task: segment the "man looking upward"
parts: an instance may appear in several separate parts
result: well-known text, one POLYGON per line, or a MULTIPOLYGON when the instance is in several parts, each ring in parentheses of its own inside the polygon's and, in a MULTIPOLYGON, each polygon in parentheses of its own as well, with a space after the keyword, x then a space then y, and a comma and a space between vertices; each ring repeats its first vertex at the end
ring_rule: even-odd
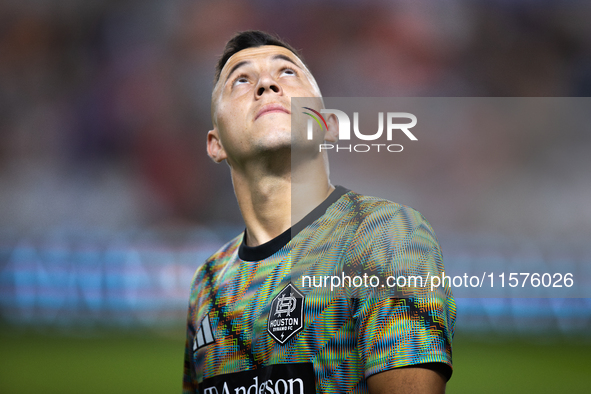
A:
POLYGON ((226 161, 230 168, 234 189, 246 227, 244 232, 221 248, 198 269, 193 280, 188 317, 183 388, 186 393, 337 393, 440 393, 451 375, 451 342, 455 317, 455 304, 447 287, 431 298, 375 297, 363 289, 353 297, 345 287, 330 291, 313 287, 305 279, 323 274, 357 276, 369 273, 380 278, 402 274, 437 275, 444 269, 438 244, 430 226, 418 212, 395 203, 358 194, 330 183, 326 152, 318 152, 318 141, 337 142, 338 122, 334 115, 328 117, 326 130, 318 132, 313 142, 298 137, 292 127, 291 97, 308 97, 312 107, 319 109, 323 106, 320 91, 312 75, 295 50, 281 40, 262 32, 248 31, 239 34, 229 41, 218 64, 212 99, 213 129, 207 134, 207 153, 216 162, 226 161))

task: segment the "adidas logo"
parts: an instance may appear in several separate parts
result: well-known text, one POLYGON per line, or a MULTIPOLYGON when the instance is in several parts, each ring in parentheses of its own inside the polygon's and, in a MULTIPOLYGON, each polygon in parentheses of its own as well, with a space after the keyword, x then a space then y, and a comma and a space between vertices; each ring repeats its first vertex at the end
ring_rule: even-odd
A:
POLYGON ((211 322, 210 324, 209 314, 204 317, 196 334, 194 339, 193 350, 194 351, 205 346, 215 342, 212 331, 211 322))

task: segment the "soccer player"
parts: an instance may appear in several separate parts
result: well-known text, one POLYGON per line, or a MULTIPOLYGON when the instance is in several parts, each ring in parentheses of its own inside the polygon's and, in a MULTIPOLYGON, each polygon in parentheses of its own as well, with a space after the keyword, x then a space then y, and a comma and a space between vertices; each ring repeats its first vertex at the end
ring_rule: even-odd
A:
MULTIPOLYGON (((408 296, 378 296, 367 282, 368 275, 382 281, 389 277, 438 275, 444 270, 438 243, 430 226, 417 211, 390 201, 358 194, 343 187, 330 185, 326 152, 318 152, 318 145, 304 139, 292 138, 291 97, 309 97, 317 111, 322 107, 321 94, 315 80, 297 52, 283 41, 260 31, 246 31, 238 34, 228 42, 217 67, 212 99, 213 129, 207 134, 207 153, 216 162, 227 162, 246 229, 207 260, 197 271, 193 280, 189 306, 185 355, 183 388, 185 393, 226 394, 375 393, 441 393, 451 374, 451 346, 455 316, 455 304, 448 288, 441 288, 430 296, 415 294, 408 296), (342 286, 329 289, 325 278, 342 280, 342 286), (366 281, 364 286, 351 285, 352 278, 366 281), (296 153, 301 160, 291 160, 296 153)), ((316 139, 337 142, 338 120, 332 114, 316 139)))

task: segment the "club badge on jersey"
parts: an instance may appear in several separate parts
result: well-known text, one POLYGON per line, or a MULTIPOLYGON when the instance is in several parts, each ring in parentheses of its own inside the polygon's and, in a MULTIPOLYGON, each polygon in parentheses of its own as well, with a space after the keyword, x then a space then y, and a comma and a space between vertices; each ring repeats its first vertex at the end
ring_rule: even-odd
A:
POLYGON ((284 344, 304 327, 303 307, 305 299, 305 295, 300 292, 291 282, 280 291, 272 301, 269 313, 267 330, 269 335, 280 344, 284 344))

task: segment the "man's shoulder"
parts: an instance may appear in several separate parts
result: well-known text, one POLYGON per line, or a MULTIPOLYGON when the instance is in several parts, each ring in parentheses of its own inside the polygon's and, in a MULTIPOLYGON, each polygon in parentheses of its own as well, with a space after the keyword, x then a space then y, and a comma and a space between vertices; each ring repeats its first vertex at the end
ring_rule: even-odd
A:
POLYGON ((238 252, 238 250, 243 238, 243 233, 241 233, 225 244, 209 257, 197 268, 193 280, 194 284, 205 280, 207 276, 213 276, 225 266, 235 260, 238 252))
POLYGON ((411 228, 419 226, 423 224, 429 225, 424 216, 417 210, 411 207, 383 198, 358 193, 350 191, 345 195, 351 202, 351 210, 356 212, 364 221, 383 223, 400 223, 407 227, 411 228))
POLYGON ((227 261, 235 257, 242 242, 245 233, 242 232, 226 243, 208 258, 206 260, 206 264, 210 264, 215 263, 222 261, 227 261))

